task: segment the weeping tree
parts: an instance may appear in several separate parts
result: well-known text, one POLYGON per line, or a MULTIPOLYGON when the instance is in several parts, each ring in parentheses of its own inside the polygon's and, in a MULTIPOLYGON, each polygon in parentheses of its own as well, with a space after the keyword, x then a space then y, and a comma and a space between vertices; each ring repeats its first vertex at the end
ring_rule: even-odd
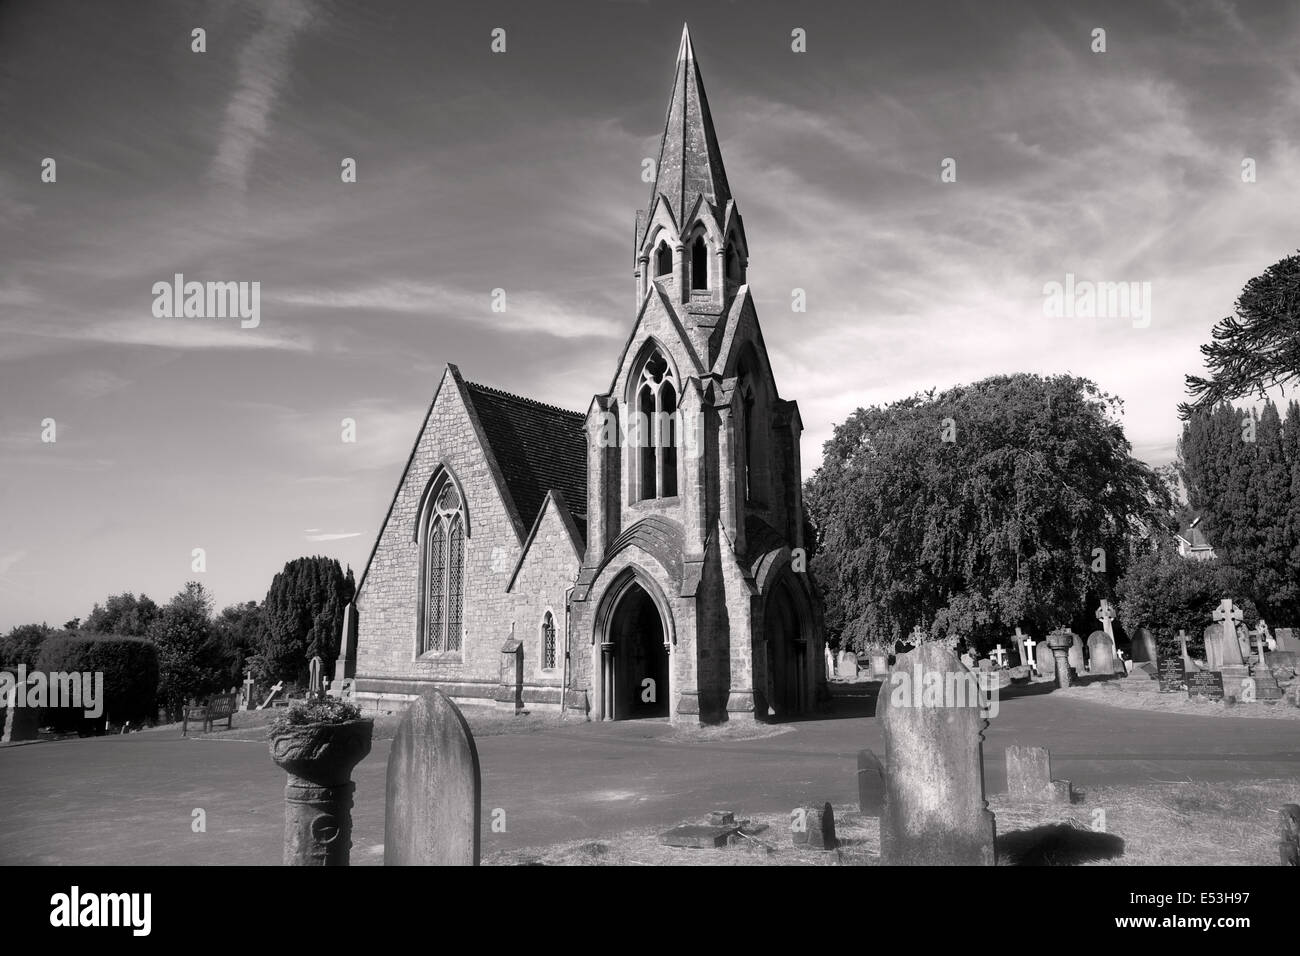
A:
POLYGON ((983 649, 1021 625, 1040 635, 1060 623, 1075 624, 1102 597, 1113 597, 1114 584, 1133 551, 1170 523, 1172 505, 1166 483, 1133 456, 1118 419, 1123 404, 1082 377, 1019 374, 995 377, 942 392, 930 391, 886 405, 856 410, 825 445, 823 463, 806 485, 805 499, 817 532, 814 572, 825 597, 828 632, 845 648, 891 645, 919 624, 932 636, 960 635, 983 649))

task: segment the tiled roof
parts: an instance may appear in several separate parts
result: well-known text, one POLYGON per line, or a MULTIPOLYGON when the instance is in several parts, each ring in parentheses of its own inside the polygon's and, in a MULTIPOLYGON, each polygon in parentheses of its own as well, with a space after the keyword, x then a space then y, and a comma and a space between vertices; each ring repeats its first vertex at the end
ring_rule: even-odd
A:
POLYGON ((587 500, 587 453, 585 431, 585 416, 486 386, 467 382, 465 387, 525 529, 533 524, 549 490, 553 488, 562 492, 579 528, 585 531, 585 512, 587 500))

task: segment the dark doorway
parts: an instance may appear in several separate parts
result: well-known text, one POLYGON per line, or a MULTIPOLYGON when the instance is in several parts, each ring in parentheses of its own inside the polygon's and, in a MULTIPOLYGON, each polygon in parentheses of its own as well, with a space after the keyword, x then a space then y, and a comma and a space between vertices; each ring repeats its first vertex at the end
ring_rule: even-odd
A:
POLYGON ((664 642, 664 629, 658 610, 649 595, 640 585, 633 583, 619 601, 611 628, 613 648, 612 670, 613 690, 613 715, 615 719, 635 719, 667 716, 669 712, 669 689, 668 652, 664 642))
POLYGON ((765 623, 768 704, 775 713, 766 715, 778 720, 795 716, 805 711, 804 689, 806 685, 806 645, 801 639, 800 624, 788 583, 783 581, 778 585, 769 602, 765 623))

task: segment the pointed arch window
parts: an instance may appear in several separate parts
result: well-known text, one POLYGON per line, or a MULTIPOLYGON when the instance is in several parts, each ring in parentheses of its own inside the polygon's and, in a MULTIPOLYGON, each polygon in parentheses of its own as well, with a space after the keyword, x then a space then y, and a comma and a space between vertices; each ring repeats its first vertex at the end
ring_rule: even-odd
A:
POLYGON ((707 245, 703 235, 697 235, 691 244, 691 290, 708 290, 707 250, 707 245))
POLYGON ((635 473, 637 480, 636 501, 677 496, 677 422, 678 398, 677 387, 671 367, 658 348, 650 354, 641 367, 637 385, 635 410, 638 414, 635 454, 636 458, 635 473))
POLYGON ((548 610, 544 616, 541 629, 542 633, 542 650, 541 657, 543 670, 554 670, 556 666, 557 653, 556 630, 553 614, 548 610))
POLYGON ((454 483, 445 479, 429 508, 424 534, 424 555, 425 577, 422 592, 423 609, 420 653, 460 652, 463 627, 465 532, 464 504, 454 483))
POLYGON ((754 412, 755 404, 753 391, 751 387, 746 386, 743 395, 744 479, 745 501, 750 502, 756 497, 754 488, 755 474, 754 470, 756 429, 754 419, 754 412))
POLYGON ((656 278, 668 275, 672 272, 672 252, 667 243, 661 241, 656 250, 655 257, 655 274, 656 278))

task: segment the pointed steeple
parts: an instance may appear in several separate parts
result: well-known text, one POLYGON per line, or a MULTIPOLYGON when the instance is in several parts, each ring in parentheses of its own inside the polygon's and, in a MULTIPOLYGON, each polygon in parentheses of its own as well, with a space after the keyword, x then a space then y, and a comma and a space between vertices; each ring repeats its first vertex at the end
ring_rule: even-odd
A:
POLYGON ((698 194, 714 206, 720 219, 731 195, 688 27, 684 24, 676 65, 675 77, 656 169, 656 178, 647 207, 648 215, 653 210, 657 197, 662 194, 667 200, 678 227, 685 227, 684 217, 690 214, 698 194))

